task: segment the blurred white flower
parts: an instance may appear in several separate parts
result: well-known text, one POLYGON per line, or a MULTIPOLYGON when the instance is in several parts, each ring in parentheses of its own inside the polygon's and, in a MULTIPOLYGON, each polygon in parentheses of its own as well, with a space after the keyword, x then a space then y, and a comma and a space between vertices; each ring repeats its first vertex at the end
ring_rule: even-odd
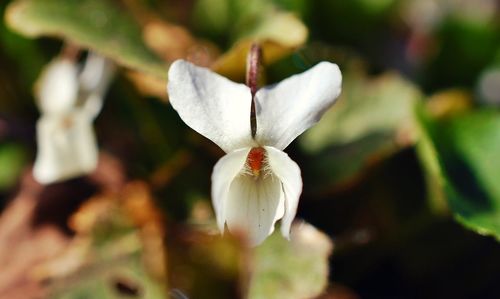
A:
POLYGON ((94 170, 97 164, 98 150, 92 126, 92 122, 101 109, 104 95, 111 79, 114 67, 108 60, 103 57, 90 53, 81 72, 75 62, 65 58, 56 58, 48 65, 37 82, 36 96, 41 115, 37 123, 37 141, 38 149, 33 171, 35 179, 41 183, 46 184, 68 179, 88 173, 94 170))
POLYGON ((212 199, 219 229, 223 234, 226 222, 230 232, 245 231, 252 245, 258 245, 273 232, 276 220, 281 219, 281 231, 284 237, 289 238, 291 224, 295 216, 299 199, 302 189, 302 181, 299 167, 283 151, 295 138, 317 122, 325 111, 333 104, 341 90, 341 72, 336 64, 322 62, 306 72, 291 77, 277 84, 259 89, 255 95, 256 127, 255 136, 252 136, 251 119, 252 94, 248 86, 233 82, 205 68, 198 67, 184 60, 178 60, 170 66, 168 89, 170 102, 185 123, 199 133, 213 141, 227 153, 215 166, 212 175, 212 199))

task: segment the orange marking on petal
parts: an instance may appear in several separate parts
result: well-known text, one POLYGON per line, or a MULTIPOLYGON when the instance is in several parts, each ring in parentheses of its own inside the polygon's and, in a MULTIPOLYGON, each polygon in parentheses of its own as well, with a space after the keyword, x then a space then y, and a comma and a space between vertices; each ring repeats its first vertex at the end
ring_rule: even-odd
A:
POLYGON ((259 147, 257 148, 252 148, 249 153, 247 158, 247 162, 252 172, 255 176, 258 176, 262 167, 265 155, 265 151, 264 148, 259 147))

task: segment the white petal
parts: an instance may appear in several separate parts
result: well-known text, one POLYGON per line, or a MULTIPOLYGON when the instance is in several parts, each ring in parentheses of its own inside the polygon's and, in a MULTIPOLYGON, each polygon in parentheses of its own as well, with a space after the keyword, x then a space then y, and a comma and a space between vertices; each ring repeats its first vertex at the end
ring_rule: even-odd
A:
POLYGON ((80 88, 80 96, 83 103, 83 109, 94 118, 99 113, 102 107, 105 94, 113 77, 116 68, 113 62, 103 56, 90 52, 85 62, 85 64, 79 78, 80 88))
POLYGON ((76 102, 78 91, 78 67, 72 62, 65 59, 54 59, 45 69, 37 82, 36 94, 40 108, 43 113, 49 113, 53 114, 69 112, 76 102))
POLYGON ((90 172, 94 170, 97 164, 98 151, 92 125, 91 117, 80 111, 75 111, 64 116, 56 115, 45 115, 41 117, 37 123, 37 136, 38 150, 33 172, 36 179, 41 183, 45 184, 59 181, 79 176, 90 172))
POLYGON ((250 119, 251 99, 250 89, 245 85, 235 83, 205 68, 198 67, 184 60, 177 60, 171 65, 168 76, 169 82, 167 87, 170 101, 173 107, 177 111, 184 122, 196 131, 213 141, 227 153, 236 149, 252 146, 254 143, 251 137, 250 119))
POLYGON ((99 91, 102 93, 106 88, 110 80, 115 69, 114 65, 111 61, 104 57, 95 53, 90 52, 85 62, 85 64, 79 78, 80 88, 89 91, 99 91))
POLYGON ((229 188, 234 179, 243 168, 247 158, 250 148, 246 148, 238 150, 229 153, 220 159, 215 166, 212 175, 212 200, 216 215, 218 226, 222 234, 224 231, 224 225, 226 220, 225 205, 228 199, 229 188))
POLYGON ((302 191, 302 185, 301 172, 299 166, 294 161, 290 159, 288 155, 280 150, 267 146, 265 147, 268 157, 268 162, 273 172, 281 182, 284 193, 285 201, 285 212, 281 224, 281 232, 284 237, 289 238, 291 225, 293 220, 295 217, 298 205, 300 195, 302 191))
POLYGON ((260 89, 256 94, 256 110, 257 124, 256 139, 259 144, 268 145, 275 147, 282 150, 288 146, 296 137, 319 121, 324 112, 332 105, 340 93, 342 77, 339 69, 337 65, 329 62, 321 62, 309 70, 301 74, 295 75, 275 85, 260 89))
POLYGON ((276 221, 283 216, 283 193, 281 183, 278 178, 271 174, 256 178, 250 175, 239 175, 232 182, 230 187, 226 204, 226 220, 228 227, 231 232, 245 232, 249 239, 250 244, 254 246, 259 244, 274 231, 274 226, 276 221))

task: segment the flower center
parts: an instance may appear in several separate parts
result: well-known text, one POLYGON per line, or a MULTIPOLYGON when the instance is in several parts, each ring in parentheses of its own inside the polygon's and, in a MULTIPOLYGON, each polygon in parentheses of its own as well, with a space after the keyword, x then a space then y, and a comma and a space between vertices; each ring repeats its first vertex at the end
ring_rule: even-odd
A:
POLYGON ((265 153, 266 155, 265 149, 261 147, 256 147, 251 149, 247 157, 247 161, 246 165, 251 172, 251 174, 255 176, 255 177, 259 177, 260 174, 263 167, 266 162, 265 160, 266 156, 265 153))

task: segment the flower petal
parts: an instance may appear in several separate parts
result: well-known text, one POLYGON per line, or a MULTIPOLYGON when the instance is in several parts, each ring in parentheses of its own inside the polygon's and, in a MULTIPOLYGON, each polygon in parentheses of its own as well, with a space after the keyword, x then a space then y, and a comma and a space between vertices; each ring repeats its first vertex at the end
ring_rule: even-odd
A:
POLYGON ((79 88, 80 86, 79 94, 80 98, 83 102, 83 106, 82 109, 86 110, 88 114, 95 118, 102 108, 104 97, 113 77, 116 67, 112 61, 102 56, 92 52, 90 52, 87 58, 83 69, 79 77, 79 88))
POLYGON ((77 101, 78 87, 78 69, 76 65, 69 60, 60 58, 52 61, 45 69, 37 82, 36 94, 40 110, 44 113, 50 113, 54 114, 68 112, 77 101))
POLYGON ((170 101, 173 107, 177 111, 184 122, 196 131, 213 141, 227 153, 240 148, 251 146, 255 143, 251 136, 250 118, 251 100, 251 93, 249 88, 242 84, 235 83, 205 68, 198 67, 184 60, 177 60, 171 65, 168 76, 169 82, 167 87, 170 101))
POLYGON ((92 125, 91 117, 84 113, 77 111, 64 116, 55 115, 45 115, 41 117, 37 123, 37 135, 38 149, 33 171, 35 179, 41 183, 46 184, 68 179, 88 173, 94 170, 97 164, 98 151, 92 125))
POLYGON ((270 173, 269 175, 256 178, 250 175, 240 175, 235 178, 231 184, 226 205, 226 220, 228 227, 231 232, 245 232, 249 239, 250 244, 254 246, 259 244, 274 231, 275 222, 283 216, 284 196, 279 179, 270 173))
POLYGON ((246 161, 250 148, 245 148, 231 152, 221 158, 215 165, 212 175, 212 200, 217 220, 218 227, 222 234, 224 231, 224 226, 226 219, 225 206, 228 199, 229 188, 234 179, 242 170, 246 161))
POLYGON ((285 202, 284 203, 285 210, 283 218, 281 222, 281 232, 284 237, 289 238, 291 225, 296 213, 300 195, 302 191, 302 185, 301 172, 299 166, 292 160, 291 160, 287 154, 273 147, 266 146, 265 148, 268 156, 268 162, 273 172, 281 182, 284 193, 285 202))
POLYGON ((340 93, 342 77, 339 69, 337 65, 329 62, 321 62, 309 70, 301 74, 295 75, 275 85, 260 89, 256 94, 256 110, 257 124, 256 139, 259 144, 272 146, 282 150, 288 146, 296 137, 319 121, 324 112, 332 105, 340 93))

